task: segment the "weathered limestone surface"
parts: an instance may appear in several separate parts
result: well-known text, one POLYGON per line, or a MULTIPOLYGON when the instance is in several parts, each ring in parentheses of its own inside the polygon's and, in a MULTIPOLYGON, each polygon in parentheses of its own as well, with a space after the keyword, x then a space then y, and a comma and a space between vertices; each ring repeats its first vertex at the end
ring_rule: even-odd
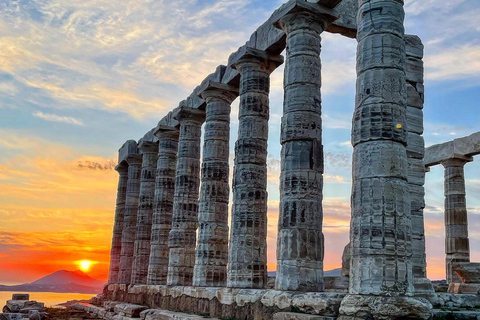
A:
POLYGON ((423 112, 424 88, 423 51, 424 47, 419 36, 405 35, 406 54, 407 106, 407 128, 408 132, 407 141, 408 173, 408 180, 411 200, 412 238, 412 269, 416 294, 423 293, 434 293, 433 285, 427 277, 426 268, 426 253, 424 220, 425 196, 424 183, 425 185, 425 170, 423 162, 425 151, 423 132, 423 112))
POLYGON ((120 264, 122 233, 124 219, 126 195, 128 176, 128 164, 122 162, 117 165, 115 169, 119 174, 119 179, 118 183, 115 213, 112 240, 112 244, 110 256, 110 262, 108 282, 109 284, 118 283, 118 277, 120 264))
POLYGON ((281 133, 282 151, 281 156, 280 197, 280 213, 278 225, 277 252, 277 274, 275 286, 276 290, 303 291, 324 291, 323 274, 324 236, 322 231, 323 217, 322 205, 323 191, 323 172, 324 171, 322 137, 321 98, 321 63, 320 59, 321 43, 320 35, 334 18, 330 9, 302 1, 290 1, 291 5, 286 7, 284 11, 277 12, 278 20, 274 22, 277 27, 283 29, 287 36, 286 59, 284 78, 284 104, 281 133))
POLYGON ((457 262, 452 265, 452 268, 456 274, 460 277, 463 283, 476 284, 480 284, 480 263, 464 262, 457 262))
POLYGON ((148 271, 147 283, 152 285, 167 284, 169 254, 168 239, 172 224, 176 169, 179 132, 177 128, 166 126, 159 126, 154 133, 159 141, 156 171, 155 190, 155 195, 152 222, 151 239, 151 246, 148 271))
MULTIPOLYGON (((412 267, 410 195, 407 179, 407 150, 406 109, 407 103, 405 69, 404 16, 403 2, 392 0, 359 0, 357 68, 357 91, 352 136, 352 143, 354 147, 353 168, 351 242, 352 258, 349 293, 355 295, 404 296, 413 294, 413 284, 412 267)), ((356 298, 352 296, 346 306, 356 298)), ((345 308, 345 315, 349 314, 345 308)))
POLYGON ((148 141, 141 141, 139 145, 139 149, 142 154, 142 166, 138 209, 135 241, 134 248, 134 258, 132 270, 132 284, 147 284, 148 269, 149 267, 150 247, 155 191, 156 170, 158 154, 158 142, 148 141))
POLYGON ((267 230, 267 170, 266 166, 269 110, 269 99, 270 73, 283 62, 283 57, 269 55, 265 52, 250 48, 243 48, 238 54, 233 66, 241 73, 240 89, 239 124, 238 139, 235 146, 235 162, 233 184, 232 222, 229 251, 229 262, 227 286, 245 288, 263 288, 267 282, 267 246, 266 242, 267 230))
POLYGON ((125 158, 129 166, 128 169, 128 176, 126 196, 124 220, 122 234, 122 240, 120 264, 119 276, 118 283, 125 284, 130 284, 131 280, 133 260, 137 217, 139 199, 140 181, 142 161, 142 155, 138 154, 130 154, 125 158))
POLYGON ((337 315, 340 303, 345 294, 340 293, 312 292, 291 292, 271 290, 200 287, 180 287, 136 285, 128 287, 123 285, 110 285, 105 287, 103 295, 107 300, 125 301, 130 303, 142 305, 152 308, 167 309, 171 311, 207 315, 211 317, 259 320, 273 319, 273 314, 280 312, 289 312, 294 308, 300 312, 333 317, 337 315))
POLYGON ((206 116, 202 167, 201 174, 201 188, 199 204, 199 215, 198 222, 199 226, 193 282, 193 286, 216 286, 221 287, 226 285, 228 257, 228 228, 229 176, 229 147, 231 103, 238 95, 238 89, 221 83, 208 81, 199 93, 206 102, 206 116))
POLYGON ((344 277, 348 277, 350 276, 351 256, 351 243, 348 243, 344 248, 344 250, 342 256, 342 265, 341 276, 344 277))
POLYGON ((441 162, 445 169, 445 176, 444 180, 445 190, 445 210, 446 246, 446 261, 447 283, 462 283, 461 278, 453 271, 453 263, 460 262, 470 262, 470 252, 468 234, 468 220, 466 202, 465 180, 464 173, 464 165, 469 161, 462 159, 451 159, 441 162))
POLYGON ((473 156, 480 154, 480 131, 469 136, 461 138, 455 139, 451 141, 441 144, 435 145, 428 147, 425 151, 425 166, 428 167, 441 164, 442 161, 449 159, 458 158, 468 160, 473 156))
POLYGON ((198 204, 200 175, 200 149, 201 129, 202 125, 205 120, 205 111, 181 106, 175 115, 180 124, 180 132, 178 148, 175 184, 174 203, 172 222, 172 228, 169 235, 169 261, 167 283, 169 285, 192 285, 193 275, 193 270, 195 263, 196 231, 198 226, 198 204))

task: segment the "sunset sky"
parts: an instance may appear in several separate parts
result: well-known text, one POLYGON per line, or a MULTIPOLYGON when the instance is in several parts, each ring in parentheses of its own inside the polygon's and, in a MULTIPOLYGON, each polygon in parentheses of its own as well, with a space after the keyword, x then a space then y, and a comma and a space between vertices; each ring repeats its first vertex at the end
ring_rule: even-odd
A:
MULTIPOLYGON (((189 0, 179 1, 157 0, 2 0, 0 4, 0 284, 26 283, 59 269, 76 270, 81 259, 95 261, 88 275, 101 279, 107 277, 113 218, 118 174, 114 171, 118 149, 128 139, 138 140, 183 99, 219 64, 226 64, 229 54, 245 43, 253 32, 284 0, 189 0)), ((480 2, 476 0, 406 0, 406 33, 420 35, 426 46, 425 138, 428 146, 480 131, 480 2)), ((356 41, 324 32, 322 54, 324 142, 326 162, 325 172, 324 227, 327 270, 341 266, 341 254, 348 241, 350 208, 351 162, 350 130, 354 103, 356 41)), ((269 268, 275 269, 275 246, 279 199, 280 144, 279 140, 283 93, 283 66, 272 74, 271 107, 269 146, 269 268)), ((444 279, 443 168, 435 167, 427 176, 427 199, 426 219, 429 278, 444 279)), ((480 162, 474 162, 466 165, 470 239, 473 261, 480 261, 480 162)), ((238 98, 232 111, 231 156, 238 129, 238 98)))

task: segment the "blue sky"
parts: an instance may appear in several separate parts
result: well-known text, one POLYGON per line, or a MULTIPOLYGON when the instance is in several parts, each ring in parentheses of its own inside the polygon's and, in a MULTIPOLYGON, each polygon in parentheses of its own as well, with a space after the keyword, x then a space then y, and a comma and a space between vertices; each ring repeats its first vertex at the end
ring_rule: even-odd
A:
MULTIPOLYGON (((101 238, 83 236, 82 245, 88 252, 96 243, 104 253, 108 251, 115 196, 116 173, 112 170, 118 148, 128 139, 138 139, 181 101, 219 64, 226 64, 229 54, 245 43, 253 32, 283 1, 259 0, 189 0, 183 1, 147 0, 114 1, 110 0, 8 0, 0 2, 0 185, 0 218, 5 222, 0 231, 14 231, 17 239, 27 237, 26 231, 43 232, 62 239, 56 232, 59 226, 53 223, 51 228, 39 227, 61 217, 71 217, 67 230, 71 236, 79 230, 90 231, 86 226, 81 226, 83 211, 93 212, 103 222, 98 228, 101 238), (18 216, 30 217, 18 225, 18 216), (72 185, 76 185, 75 192, 67 192, 72 185), (31 214, 41 209, 42 215, 31 214)), ((427 145, 448 141, 480 130, 478 111, 480 92, 480 3, 476 0, 411 0, 406 3, 406 33, 420 35, 426 47, 425 66, 426 73, 425 134, 427 145)), ((355 62, 356 41, 324 32, 322 53, 324 142, 326 159, 325 182, 326 268, 340 265, 339 257, 348 239, 348 227, 351 166, 350 128, 354 104, 355 62)), ((443 267, 443 168, 435 168, 427 176, 427 215, 429 264, 437 276, 443 267)), ((279 139, 283 92, 281 67, 272 74, 270 135, 269 140, 269 227, 276 230, 280 144, 279 139)), ((480 191, 480 164, 473 162, 466 167, 471 240, 473 260, 480 258, 480 191)), ((235 101, 232 115, 231 154, 236 137, 238 101, 235 101)), ((26 241, 0 237, 0 247, 29 246, 26 241)), ((269 234, 269 261, 274 262, 275 231, 269 234)), ((106 259, 97 258, 105 270, 106 259)))

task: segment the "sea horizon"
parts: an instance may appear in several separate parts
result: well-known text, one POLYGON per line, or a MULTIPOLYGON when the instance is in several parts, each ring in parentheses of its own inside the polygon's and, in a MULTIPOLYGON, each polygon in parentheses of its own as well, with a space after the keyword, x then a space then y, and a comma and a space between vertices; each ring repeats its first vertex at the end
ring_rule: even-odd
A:
POLYGON ((88 294, 76 293, 66 293, 44 292, 36 292, 14 291, 0 291, 0 300, 1 308, 6 305, 6 301, 12 299, 12 294, 21 293, 26 293, 30 295, 30 300, 34 300, 38 302, 43 302, 45 305, 45 307, 52 307, 65 302, 73 300, 87 300, 92 297, 97 295, 97 293, 88 294))

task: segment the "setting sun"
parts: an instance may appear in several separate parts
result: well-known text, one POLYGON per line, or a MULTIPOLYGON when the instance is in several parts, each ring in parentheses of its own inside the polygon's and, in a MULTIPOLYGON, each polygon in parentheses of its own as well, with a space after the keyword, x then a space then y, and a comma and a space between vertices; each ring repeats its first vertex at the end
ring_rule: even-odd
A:
POLYGON ((93 263, 92 261, 86 260, 81 260, 83 261, 79 261, 78 263, 80 267, 83 271, 88 271, 92 265, 93 263))

